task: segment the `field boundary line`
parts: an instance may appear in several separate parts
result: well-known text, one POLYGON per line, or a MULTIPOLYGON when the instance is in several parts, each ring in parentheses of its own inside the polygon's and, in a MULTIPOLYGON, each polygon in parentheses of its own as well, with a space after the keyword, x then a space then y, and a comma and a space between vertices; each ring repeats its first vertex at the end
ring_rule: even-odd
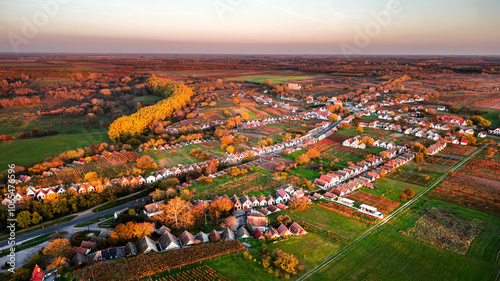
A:
POLYGON ((345 247, 335 254, 331 256, 314 268, 296 280, 300 281, 308 279, 308 278, 325 267, 329 264, 337 259, 361 241, 384 225, 390 220, 409 208, 413 204, 435 187, 442 181, 447 177, 449 172, 458 170, 462 166, 476 155, 485 148, 489 144, 484 144, 483 146, 477 149, 472 153, 465 157, 447 170, 442 176, 437 179, 430 185, 420 193, 416 196, 403 205, 378 223, 374 225, 368 230, 345 247))

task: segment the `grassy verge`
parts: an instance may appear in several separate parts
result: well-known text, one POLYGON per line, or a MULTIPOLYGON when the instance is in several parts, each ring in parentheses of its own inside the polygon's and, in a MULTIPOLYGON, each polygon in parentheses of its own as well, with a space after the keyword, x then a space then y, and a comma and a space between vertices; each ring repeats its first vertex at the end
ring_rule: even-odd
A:
POLYGON ((75 227, 82 227, 91 225, 99 222, 104 219, 107 219, 113 217, 114 214, 112 213, 105 215, 101 217, 93 219, 83 222, 76 224, 75 227))
MULTIPOLYGON (((25 235, 39 230, 43 228, 47 228, 56 225, 71 221, 72 220, 78 216, 74 215, 71 215, 69 216, 68 216, 49 221, 30 228, 17 231, 16 234, 20 236, 21 235, 25 235)), ((8 238, 8 235, 3 234, 0 238, 0 240, 4 240, 4 239, 8 238)))
POLYGON ((114 207, 130 202, 143 197, 147 195, 149 192, 146 190, 143 191, 132 196, 129 196, 125 198, 119 199, 112 203, 110 202, 98 207, 93 209, 92 212, 97 213, 114 207))

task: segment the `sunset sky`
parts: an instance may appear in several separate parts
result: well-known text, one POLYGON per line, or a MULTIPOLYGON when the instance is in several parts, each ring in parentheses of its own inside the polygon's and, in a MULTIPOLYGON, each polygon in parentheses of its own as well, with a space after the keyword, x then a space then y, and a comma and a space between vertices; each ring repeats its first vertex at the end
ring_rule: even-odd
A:
POLYGON ((321 0, 317 1, 295 0, 138 0, 0 0, 0 52, 78 52, 101 53, 193 53, 238 54, 399 54, 500 55, 500 0, 347 0, 321 0))

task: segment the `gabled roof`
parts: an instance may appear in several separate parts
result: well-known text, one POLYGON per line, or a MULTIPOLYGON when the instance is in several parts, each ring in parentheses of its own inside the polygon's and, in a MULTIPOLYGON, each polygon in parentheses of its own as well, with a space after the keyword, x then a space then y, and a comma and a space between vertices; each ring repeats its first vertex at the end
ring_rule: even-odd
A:
POLYGON ((242 226, 243 227, 241 227, 237 230, 235 234, 236 238, 236 239, 247 238, 251 237, 250 233, 248 232, 246 228, 242 226))
POLYGON ((156 252, 158 252, 158 249, 155 242, 153 240, 146 236, 145 236, 138 241, 136 246, 139 252, 142 253, 148 249, 150 249, 156 252))
POLYGON ((83 263, 87 258, 86 256, 79 253, 77 253, 71 260, 71 264, 77 266, 75 265, 79 265, 83 263))
POLYGON ((307 233, 300 225, 295 222, 289 227, 289 228, 291 232, 295 235, 301 235, 307 233))
POLYGON ((253 233, 253 235, 252 235, 255 240, 256 238, 256 240, 264 238, 263 233, 260 229, 257 228, 253 233))
POLYGON ((230 229, 229 228, 225 228, 222 232, 222 239, 226 241, 230 241, 235 240, 235 233, 230 229))
POLYGON ((219 232, 215 230, 214 230, 207 236, 209 237, 209 241, 214 242, 220 241, 222 238, 219 232))
POLYGON ((178 239, 173 235, 170 232, 166 231, 160 238, 158 242, 162 251, 167 249, 173 246, 175 248, 180 248, 180 245, 178 239))
POLYGON ((45 277, 45 272, 37 265, 35 265, 34 269, 31 276, 30 281, 43 281, 44 275, 45 277))
POLYGON ((292 234, 289 230, 284 224, 280 224, 280 225, 277 229, 278 232, 281 236, 292 235, 292 234))
POLYGON ((129 256, 134 256, 138 254, 138 252, 137 248, 135 244, 131 242, 129 242, 125 245, 124 250, 126 255, 129 256))
POLYGON ((195 235, 195 239, 203 243, 209 242, 209 238, 208 234, 205 233, 200 231, 200 232, 195 235))
POLYGON ((195 243, 195 238, 191 233, 186 230, 179 236, 179 240, 181 241, 182 245, 191 245, 195 243))

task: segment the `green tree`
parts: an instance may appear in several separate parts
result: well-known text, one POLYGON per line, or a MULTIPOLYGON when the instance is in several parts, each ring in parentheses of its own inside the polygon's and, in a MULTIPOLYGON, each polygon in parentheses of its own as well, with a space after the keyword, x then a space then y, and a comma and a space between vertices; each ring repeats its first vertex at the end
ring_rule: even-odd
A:
POLYGON ((32 215, 32 224, 36 225, 37 224, 41 222, 42 221, 42 217, 38 212, 34 212, 32 215))
POLYGON ((32 216, 30 212, 26 210, 25 211, 21 211, 21 212, 17 214, 17 223, 21 228, 25 228, 32 224, 32 216))

